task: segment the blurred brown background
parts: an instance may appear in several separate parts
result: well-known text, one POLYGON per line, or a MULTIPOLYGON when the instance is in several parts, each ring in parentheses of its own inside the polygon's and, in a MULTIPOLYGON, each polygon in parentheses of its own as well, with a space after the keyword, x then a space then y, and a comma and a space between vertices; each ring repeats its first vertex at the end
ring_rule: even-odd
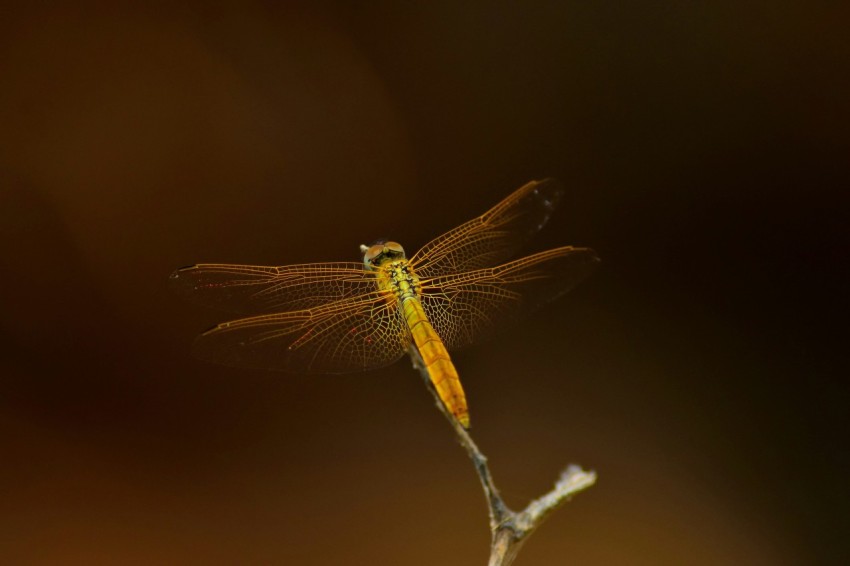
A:
POLYGON ((188 357, 192 337, 228 315, 196 309, 170 293, 166 278, 175 267, 202 261, 273 264, 357 259, 358 244, 389 236, 413 250, 438 234, 480 213, 529 179, 553 176, 564 181, 569 197, 532 249, 569 243, 595 247, 604 267, 576 291, 493 342, 456 355, 470 399, 474 432, 508 501, 517 508, 544 492, 569 461, 599 471, 599 484, 555 514, 524 548, 517 564, 836 564, 850 561, 847 434, 846 307, 850 55, 844 2, 736 2, 427 3, 298 4, 240 3, 5 5, 0 23, 0 486, 0 561, 4 564, 339 564, 484 565, 489 539, 484 501, 472 468, 408 362, 363 375, 308 378, 209 366, 188 357))

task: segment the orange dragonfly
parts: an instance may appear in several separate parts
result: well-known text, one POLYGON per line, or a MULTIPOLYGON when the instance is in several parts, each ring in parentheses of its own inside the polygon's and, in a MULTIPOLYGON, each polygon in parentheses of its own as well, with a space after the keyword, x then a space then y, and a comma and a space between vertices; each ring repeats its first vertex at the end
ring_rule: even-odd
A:
POLYGON ((469 428, 469 415, 464 391, 448 351, 460 349, 507 327, 518 318, 570 290, 594 270, 599 260, 593 249, 564 246, 503 263, 545 225, 563 194, 557 182, 548 179, 527 183, 484 214, 434 239, 408 259, 401 245, 390 240, 362 247, 363 262, 305 264, 276 267, 221 264, 199 264, 175 270, 170 279, 197 302, 252 316, 220 324, 199 336, 193 352, 202 359, 230 365, 309 373, 342 373, 367 370, 394 363, 415 345, 430 378, 445 407, 463 427, 469 428))

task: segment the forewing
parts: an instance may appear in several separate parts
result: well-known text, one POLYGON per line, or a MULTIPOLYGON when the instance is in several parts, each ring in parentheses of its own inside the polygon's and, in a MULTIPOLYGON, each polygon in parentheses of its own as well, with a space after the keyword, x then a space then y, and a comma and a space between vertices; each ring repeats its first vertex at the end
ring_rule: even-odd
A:
POLYGON ((220 324, 202 335, 196 341, 194 351, 196 356, 212 362, 235 366, 261 368, 306 373, 343 373, 361 371, 387 365, 395 361, 405 353, 410 343, 410 336, 396 303, 387 300, 376 292, 371 295, 352 300, 345 300, 310 309, 252 317, 220 324))
POLYGON ((449 349, 458 349, 487 338, 497 332, 510 327, 513 322, 573 288, 593 271, 600 261, 592 249, 567 246, 542 252, 495 267, 433 278, 423 278, 420 300, 433 327, 449 349))
POLYGON ((307 309, 345 299, 361 296, 376 290, 375 273, 365 270, 363 263, 317 263, 276 267, 222 264, 199 264, 175 270, 170 279, 174 287, 194 302, 232 312, 250 314, 274 311, 291 311, 307 309))
POLYGON ((496 265, 514 256, 525 243, 544 226, 560 201, 563 192, 559 184, 552 178, 539 181, 532 181, 517 190, 481 216, 463 224, 426 244, 410 261, 422 278, 473 270, 496 265))

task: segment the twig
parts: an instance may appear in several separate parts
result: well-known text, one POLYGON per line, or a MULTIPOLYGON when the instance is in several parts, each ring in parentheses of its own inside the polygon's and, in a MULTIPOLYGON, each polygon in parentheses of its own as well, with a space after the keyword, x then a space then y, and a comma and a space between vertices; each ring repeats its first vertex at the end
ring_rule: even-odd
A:
POLYGON ((409 353, 415 369, 419 371, 434 397, 438 408, 451 424, 460 443, 464 447, 473 463, 488 502, 491 532, 491 551, 488 566, 508 566, 512 564, 523 543, 534 530, 556 509, 576 493, 593 485, 596 480, 595 472, 582 470, 579 466, 571 465, 562 473, 553 490, 534 500, 522 512, 515 512, 506 505, 494 483, 487 463, 487 459, 474 442, 467 430, 463 428, 444 406, 432 384, 421 357, 415 346, 411 346, 409 353))

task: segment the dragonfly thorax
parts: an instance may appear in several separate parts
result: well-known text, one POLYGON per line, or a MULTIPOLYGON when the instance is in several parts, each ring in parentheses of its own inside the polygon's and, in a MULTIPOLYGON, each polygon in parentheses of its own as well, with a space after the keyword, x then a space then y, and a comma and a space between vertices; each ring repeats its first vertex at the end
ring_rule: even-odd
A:
POLYGON ((373 269, 379 272, 378 283, 378 287, 387 294, 388 299, 403 301, 407 298, 418 296, 421 292, 421 286, 419 278, 409 263, 407 259, 402 258, 397 260, 389 260, 384 262, 379 266, 373 269))

